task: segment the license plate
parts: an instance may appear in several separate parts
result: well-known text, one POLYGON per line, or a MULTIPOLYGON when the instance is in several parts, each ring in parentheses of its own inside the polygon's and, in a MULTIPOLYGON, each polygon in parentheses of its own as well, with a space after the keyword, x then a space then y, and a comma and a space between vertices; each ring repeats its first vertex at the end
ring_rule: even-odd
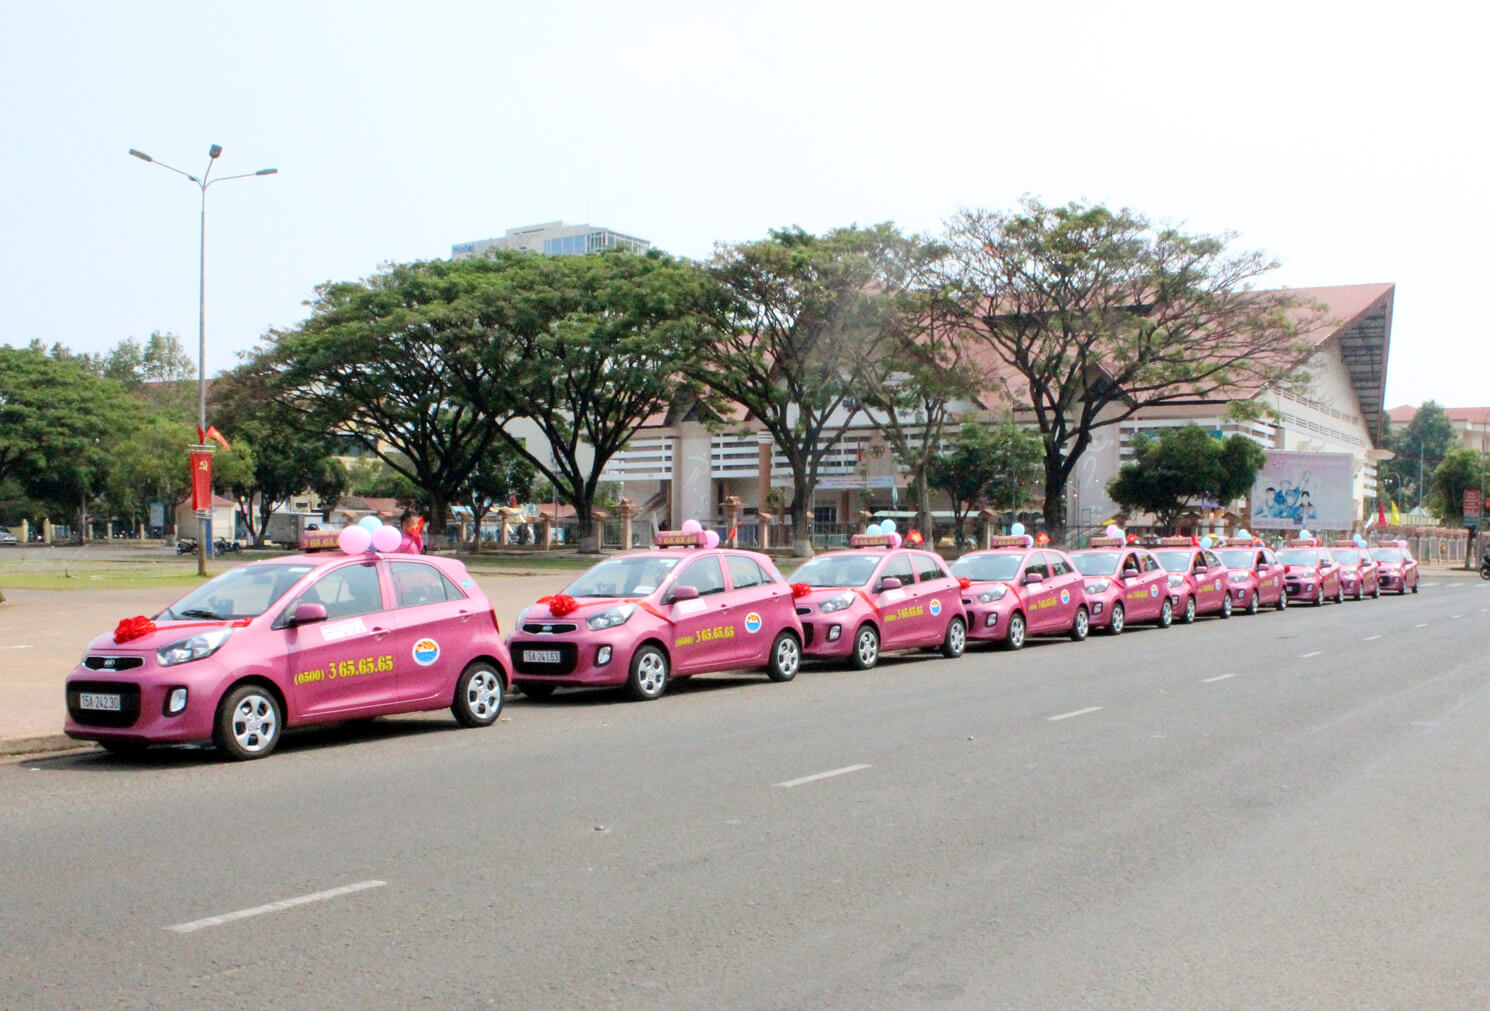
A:
POLYGON ((560 652, 556 650, 533 650, 529 649, 524 651, 525 662, 538 663, 557 664, 561 662, 560 652))
POLYGON ((121 696, 117 694, 80 693, 79 705, 81 709, 112 711, 121 711, 121 696))

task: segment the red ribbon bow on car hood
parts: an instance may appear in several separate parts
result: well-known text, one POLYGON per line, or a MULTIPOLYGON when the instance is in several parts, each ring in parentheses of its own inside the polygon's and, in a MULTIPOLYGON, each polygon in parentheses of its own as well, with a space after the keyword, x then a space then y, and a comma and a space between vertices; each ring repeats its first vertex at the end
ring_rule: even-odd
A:
POLYGON ((812 588, 808 584, 801 582, 791 583, 792 598, 799 599, 808 595, 812 592, 812 588))
POLYGON ((116 644, 122 644, 149 635, 158 629, 155 624, 148 616, 138 615, 120 620, 114 631, 113 638, 116 644))
POLYGON ((547 604, 551 613, 556 617, 563 617, 578 609, 579 605, 575 598, 566 594, 560 594, 540 598, 537 603, 547 604))

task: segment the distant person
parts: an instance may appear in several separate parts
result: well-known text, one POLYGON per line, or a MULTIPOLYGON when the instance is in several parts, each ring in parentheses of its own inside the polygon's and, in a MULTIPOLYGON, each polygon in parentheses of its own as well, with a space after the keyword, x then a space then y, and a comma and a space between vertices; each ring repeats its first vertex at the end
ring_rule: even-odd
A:
POLYGON ((424 519, 410 510, 404 510, 400 520, 400 526, 402 538, 396 552, 419 554, 424 553, 424 542, 422 536, 422 531, 424 524, 424 519))

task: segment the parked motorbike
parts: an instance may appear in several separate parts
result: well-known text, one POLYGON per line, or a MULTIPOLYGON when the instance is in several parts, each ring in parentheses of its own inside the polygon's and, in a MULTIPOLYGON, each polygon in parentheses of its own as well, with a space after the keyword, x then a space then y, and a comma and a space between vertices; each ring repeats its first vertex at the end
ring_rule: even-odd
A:
POLYGON ((1484 554, 1479 572, 1482 579, 1490 580, 1490 549, 1487 549, 1484 554))
POLYGON ((214 554, 237 553, 241 551, 241 545, 235 540, 229 540, 222 538, 216 538, 213 543, 214 554))
POLYGON ((176 545, 176 553, 179 555, 194 554, 197 550, 197 542, 195 538, 178 538, 176 545))

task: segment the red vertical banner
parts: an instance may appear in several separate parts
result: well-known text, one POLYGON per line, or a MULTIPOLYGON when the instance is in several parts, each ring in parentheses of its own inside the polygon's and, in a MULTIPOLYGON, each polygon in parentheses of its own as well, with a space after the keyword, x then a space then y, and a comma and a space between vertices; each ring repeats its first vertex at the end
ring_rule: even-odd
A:
POLYGON ((207 510, 211 508, 211 470, 212 452, 208 450, 191 450, 190 456, 192 499, 192 509, 197 510, 207 510))

